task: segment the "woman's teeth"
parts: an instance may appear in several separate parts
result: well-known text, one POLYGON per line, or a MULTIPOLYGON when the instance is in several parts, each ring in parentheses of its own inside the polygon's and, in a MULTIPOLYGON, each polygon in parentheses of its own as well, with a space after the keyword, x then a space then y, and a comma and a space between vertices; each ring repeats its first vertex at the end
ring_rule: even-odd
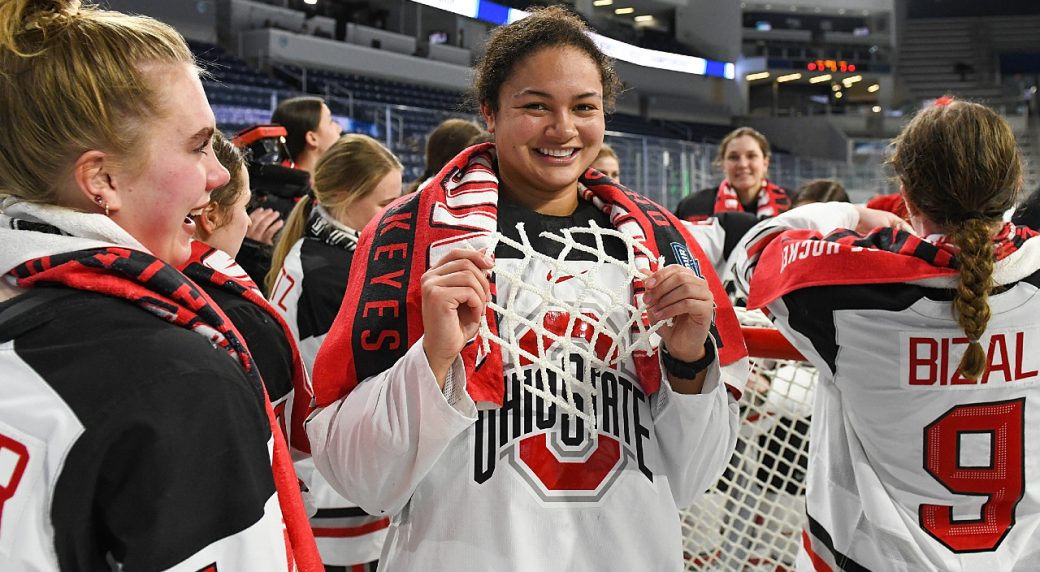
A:
POLYGON ((538 152, 544 155, 561 158, 566 157, 572 156, 578 149, 570 148, 572 149, 538 149, 538 152))

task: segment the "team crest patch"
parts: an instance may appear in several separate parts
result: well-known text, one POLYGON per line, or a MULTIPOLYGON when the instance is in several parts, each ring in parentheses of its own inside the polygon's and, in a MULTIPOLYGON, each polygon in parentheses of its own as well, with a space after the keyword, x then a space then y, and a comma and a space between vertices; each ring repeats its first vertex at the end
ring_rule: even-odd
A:
POLYGON ((684 244, 677 242, 672 242, 671 247, 675 255, 678 262, 682 265, 694 271, 695 274, 700 278, 704 278, 701 269, 699 261, 691 254, 689 250, 684 244))
MULTIPOLYGON (((678 242, 672 242, 671 246, 678 262, 682 265, 690 269, 700 278, 704 278, 699 261, 692 255, 686 245, 678 242)), ((714 338, 716 342, 716 347, 723 348, 723 342, 716 329, 716 314, 717 304, 713 304, 711 334, 714 338)))

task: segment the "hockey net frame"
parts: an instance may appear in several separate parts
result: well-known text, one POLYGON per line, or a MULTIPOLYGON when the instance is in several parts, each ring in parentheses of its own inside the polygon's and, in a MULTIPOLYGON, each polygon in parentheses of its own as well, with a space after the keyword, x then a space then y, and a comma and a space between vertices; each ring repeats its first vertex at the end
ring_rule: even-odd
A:
POLYGON ((808 459, 808 432, 817 373, 760 312, 749 312, 737 309, 750 357, 751 369, 746 388, 740 401, 740 427, 736 449, 721 479, 690 507, 681 512, 685 570, 793 572, 805 522, 805 469, 808 459))

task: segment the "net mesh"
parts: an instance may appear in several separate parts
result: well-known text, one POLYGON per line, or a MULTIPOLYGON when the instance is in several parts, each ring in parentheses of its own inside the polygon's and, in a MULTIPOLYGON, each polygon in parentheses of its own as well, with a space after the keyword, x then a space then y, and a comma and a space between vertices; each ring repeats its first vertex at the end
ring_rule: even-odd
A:
POLYGON ((592 220, 589 227, 563 229, 559 235, 543 231, 539 236, 562 245, 562 252, 555 258, 535 251, 522 223, 517 225, 520 242, 500 233, 492 233, 490 252, 500 243, 510 246, 524 255, 519 265, 506 267, 495 265, 495 281, 499 288, 508 292, 506 298, 490 301, 489 306, 499 317, 498 334, 492 332, 484 318, 479 334, 487 353, 491 343, 501 346, 514 364, 529 362, 539 367, 543 379, 548 379, 551 371, 558 381, 559 394, 533 384, 521 384, 522 389, 559 407, 561 411, 583 420, 587 432, 594 438, 598 431, 598 416, 594 409, 596 390, 586 370, 577 375, 551 355, 579 354, 583 358, 583 368, 605 369, 636 352, 655 353, 657 344, 654 333, 667 321, 649 325, 641 296, 633 297, 630 284, 664 263, 637 240, 623 232, 599 226, 592 220), (542 272, 547 267, 551 276, 567 278, 580 293, 573 301, 561 300, 553 294, 553 281, 531 280, 533 264, 542 272), (587 271, 572 275, 565 265, 569 255, 581 251, 595 258, 587 271), (616 238, 625 245, 626 258, 622 260, 610 255, 603 246, 606 237, 616 238), (550 309, 568 317, 566 324, 549 329, 542 317, 550 309), (603 319, 587 311, 585 305, 591 300, 609 311, 610 319, 603 319), (524 303, 524 313, 517 312, 517 297, 531 298, 531 293, 541 301, 535 309, 524 303), (604 279, 608 267, 619 269, 626 280, 604 279), (581 235, 591 236, 593 246, 581 243, 575 238, 581 235), (581 396, 584 408, 577 406, 575 395, 581 396), (522 343, 521 333, 535 343, 522 343))
MULTIPOLYGON (((479 331, 484 351, 491 351, 491 344, 500 345, 514 364, 528 362, 538 367, 544 380, 551 371, 559 381, 557 393, 536 384, 521 384, 522 389, 585 421, 586 430, 595 438, 599 423, 594 407, 596 390, 586 372, 577 375, 552 356, 559 352, 581 354, 587 367, 606 368, 638 350, 653 354, 657 343, 655 332, 663 324, 649 325, 640 296, 633 297, 627 284, 662 264, 638 241, 617 230, 592 225, 587 228, 576 228, 539 235, 562 245, 562 252, 556 259, 535 251, 522 224, 518 224, 519 242, 499 233, 491 234, 491 252, 501 242, 523 253, 519 266, 495 266, 495 283, 509 295, 489 304, 499 318, 498 336, 483 322, 479 331), (553 281, 529 280, 533 267, 576 282, 581 293, 570 303, 553 295, 553 281), (571 276, 564 263, 574 250, 590 254, 596 259, 588 271, 571 276), (621 319, 604 320, 585 313, 583 303, 595 298, 621 319), (560 310, 568 316, 565 327, 547 328, 539 317, 549 310, 560 310), (625 244, 626 260, 615 258, 604 249, 604 237, 615 237, 625 244), (536 310, 515 311, 517 298, 534 294, 540 301, 536 310), (618 267, 628 279, 625 283, 601 279, 604 268, 618 267), (533 331, 535 343, 523 344, 517 335, 533 331), (582 233, 592 236, 593 247, 574 239, 582 233), (584 408, 578 406, 574 396, 581 396, 584 408)), ((804 521, 805 474, 808 451, 808 431, 817 372, 800 360, 763 358, 752 351, 750 375, 740 403, 740 429, 734 455, 719 482, 689 508, 680 512, 686 570, 793 572, 804 521)), ((779 335, 764 314, 736 309, 744 329, 779 335)))
MULTIPOLYGON (((813 396, 818 375, 815 369, 802 361, 759 358, 752 349, 750 375, 740 403, 740 429, 735 452, 721 479, 697 503, 680 513, 683 530, 684 555, 687 570, 750 571, 793 571, 804 522, 805 473, 808 457, 808 434, 813 396)), ((762 327, 770 323, 760 312, 737 312, 743 326, 762 327)))

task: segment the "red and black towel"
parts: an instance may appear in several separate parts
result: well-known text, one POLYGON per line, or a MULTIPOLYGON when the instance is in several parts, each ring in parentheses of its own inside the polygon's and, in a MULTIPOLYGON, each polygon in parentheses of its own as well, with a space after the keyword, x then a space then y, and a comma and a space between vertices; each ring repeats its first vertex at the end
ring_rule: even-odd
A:
POLYGON ((201 241, 193 241, 190 259, 182 266, 181 271, 199 285, 210 284, 241 298, 260 308, 279 326, 292 352, 292 363, 291 398, 275 406, 276 416, 290 446, 306 455, 310 453, 309 443, 303 425, 310 410, 312 393, 305 366, 291 330, 283 317, 262 294, 253 280, 229 255, 201 241), (288 415, 283 409, 286 403, 292 404, 288 415))
MULTIPOLYGON (((494 170, 495 146, 489 143, 472 147, 459 154, 417 193, 399 199, 367 226, 357 247, 347 291, 339 313, 317 357, 312 377, 318 406, 325 406, 350 392, 360 382, 390 368, 423 335, 420 282, 422 274, 452 248, 463 247, 478 249, 492 247, 490 236, 497 228, 498 180, 494 170)), ((723 367, 747 356, 738 324, 722 286, 700 248, 674 216, 645 197, 619 186, 607 177, 590 169, 578 182, 581 194, 609 214, 614 227, 642 243, 655 255, 664 255, 666 265, 680 263, 694 269, 709 281, 718 306, 714 333, 723 367)), ((475 400, 501 405, 504 399, 503 362, 500 350, 484 356, 480 339, 468 344, 461 353, 466 368, 468 393, 475 400)), ((659 387, 661 374, 656 356, 636 356, 641 383, 649 395, 659 387)), ((494 330, 498 321, 489 308, 488 324, 494 330)), ((640 279, 633 286, 634 296, 642 296, 640 279)), ((492 275, 492 297, 497 292, 492 275)))
POLYGON ((111 246, 65 252, 29 260, 15 267, 9 272, 18 286, 27 288, 42 284, 59 284, 75 289, 95 292, 130 301, 164 320, 203 335, 238 361, 257 390, 263 394, 274 443, 272 469, 280 506, 286 526, 288 547, 300 571, 323 570, 309 525, 285 439, 278 427, 272 408, 248 349, 230 321, 202 289, 175 268, 146 252, 129 248, 111 246))
MULTIPOLYGON (((787 211, 791 208, 790 197, 782 188, 764 179, 763 185, 759 192, 756 207, 754 214, 759 217, 772 217, 787 211)), ((746 212, 737 192, 733 188, 728 180, 723 180, 716 195, 713 211, 714 214, 730 211, 741 212, 746 212)))
MULTIPOLYGON (((788 230, 780 234, 766 235, 762 241, 749 247, 749 258, 759 257, 751 279, 748 308, 760 308, 794 290, 816 286, 918 282, 934 278, 950 278, 958 275, 957 247, 943 240, 931 242, 905 231, 892 228, 881 228, 864 235, 843 228, 824 236, 813 230, 788 230)), ((1006 222, 994 239, 994 260, 1002 260, 1017 252, 1028 240, 1039 235, 1035 231, 1006 222)))

